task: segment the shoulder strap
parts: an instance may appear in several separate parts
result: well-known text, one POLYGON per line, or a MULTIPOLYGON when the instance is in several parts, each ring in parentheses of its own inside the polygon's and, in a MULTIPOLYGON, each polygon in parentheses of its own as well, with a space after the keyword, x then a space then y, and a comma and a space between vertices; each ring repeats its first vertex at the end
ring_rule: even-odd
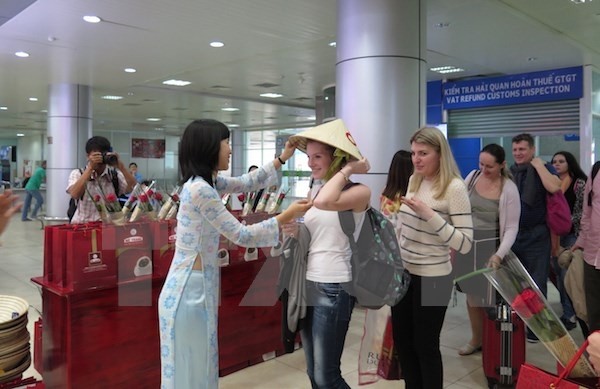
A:
POLYGON ((597 174, 600 169, 600 161, 596 161, 593 166, 591 174, 591 189, 589 193, 588 194, 588 206, 592 207, 592 200, 594 196, 593 187, 593 181, 597 174))
MULTIPOLYGON (((78 170, 82 176, 83 172, 81 168, 78 168, 78 170)), ((80 198, 80 200, 83 200, 83 198, 85 194, 85 189, 84 192, 80 198)), ((75 200, 77 207, 78 205, 79 200, 75 200)))
POLYGON ((117 170, 111 168, 109 171, 114 189, 115 195, 118 197, 120 195, 119 190, 119 182, 117 170))
POLYGON ((469 192, 471 191, 475 184, 477 180, 477 179, 481 173, 481 170, 478 169, 472 176, 468 183, 467 188, 469 192))

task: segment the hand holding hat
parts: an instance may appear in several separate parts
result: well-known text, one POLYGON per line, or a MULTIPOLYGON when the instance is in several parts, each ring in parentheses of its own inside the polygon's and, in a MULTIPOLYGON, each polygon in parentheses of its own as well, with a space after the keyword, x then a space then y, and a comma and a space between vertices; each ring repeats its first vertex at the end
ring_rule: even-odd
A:
POLYGON ((364 157, 359 160, 353 160, 347 163, 343 169, 349 170, 348 173, 351 174, 366 174, 370 169, 370 165, 368 161, 365 157, 364 157))
POLYGON ((294 153, 296 149, 296 145, 288 140, 285 144, 284 149, 280 155, 279 157, 285 162, 286 161, 290 158, 291 158, 294 153))

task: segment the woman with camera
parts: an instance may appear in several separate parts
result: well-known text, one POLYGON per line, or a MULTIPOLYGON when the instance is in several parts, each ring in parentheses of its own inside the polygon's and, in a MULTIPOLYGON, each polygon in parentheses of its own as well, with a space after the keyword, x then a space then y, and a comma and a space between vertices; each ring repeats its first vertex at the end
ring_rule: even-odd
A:
POLYGON ((66 191, 77 203, 77 209, 71 221, 72 224, 77 224, 94 221, 98 221, 101 219, 91 196, 101 189, 106 194, 115 193, 117 197, 121 194, 130 192, 136 183, 135 177, 130 173, 117 154, 113 152, 109 140, 101 136, 94 136, 87 141, 86 150, 88 162, 84 170, 80 169, 75 169, 70 173, 68 186, 66 191))

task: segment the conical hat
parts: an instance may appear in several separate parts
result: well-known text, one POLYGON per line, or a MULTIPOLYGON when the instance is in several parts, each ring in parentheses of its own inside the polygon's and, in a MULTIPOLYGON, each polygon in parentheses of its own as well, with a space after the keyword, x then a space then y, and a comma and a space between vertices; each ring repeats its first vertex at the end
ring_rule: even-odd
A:
POLYGON ((337 119, 332 121, 322 124, 292 136, 289 139, 298 149, 306 153, 306 145, 308 140, 314 140, 329 145, 346 152, 356 159, 364 158, 358 148, 355 141, 341 119, 337 119))

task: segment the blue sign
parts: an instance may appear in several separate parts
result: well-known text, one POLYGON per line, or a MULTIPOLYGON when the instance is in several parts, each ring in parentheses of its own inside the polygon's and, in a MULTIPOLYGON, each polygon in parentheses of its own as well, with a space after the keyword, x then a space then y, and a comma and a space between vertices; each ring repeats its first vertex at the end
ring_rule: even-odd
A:
POLYGON ((504 105, 510 105, 582 98, 583 92, 583 67, 572 67, 552 70, 473 80, 450 82, 443 83, 443 106, 445 110, 504 105))

